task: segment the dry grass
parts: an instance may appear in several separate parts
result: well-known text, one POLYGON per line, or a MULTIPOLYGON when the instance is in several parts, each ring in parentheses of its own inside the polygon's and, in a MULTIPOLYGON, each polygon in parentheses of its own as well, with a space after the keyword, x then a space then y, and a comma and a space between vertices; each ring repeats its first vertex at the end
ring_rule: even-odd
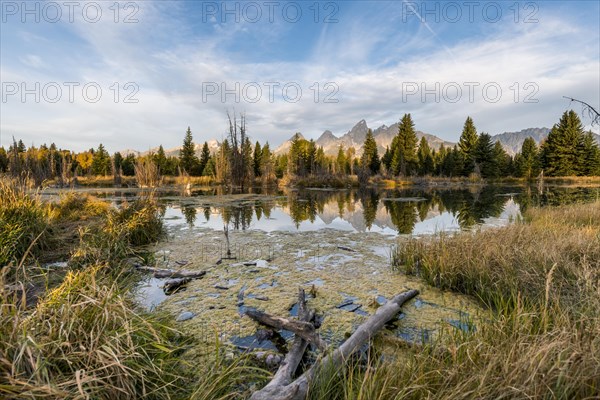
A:
POLYGON ((0 240, 7 243, 13 261, 0 273, 0 398, 102 399, 149 398, 173 398, 182 393, 189 393, 187 375, 178 356, 181 349, 179 334, 158 316, 139 313, 126 291, 132 281, 123 266, 122 260, 134 252, 134 246, 156 240, 162 233, 161 210, 153 199, 144 199, 128 204, 117 210, 94 198, 72 194, 64 195, 57 204, 45 204, 36 196, 29 195, 6 182, 0 182, 0 212, 4 229, 0 233, 0 240), (38 231, 46 233, 45 244, 59 242, 57 226, 66 224, 73 228, 78 227, 86 232, 85 237, 74 252, 70 266, 78 266, 81 270, 56 273, 37 269, 35 265, 25 268, 24 262, 36 242, 31 236, 38 231), (20 274, 14 274, 17 260, 23 268, 20 274), (38 298, 34 308, 29 307, 31 295, 38 298), (44 292, 44 283, 50 287, 44 292))
POLYGON ((38 304, 34 310, 27 311, 6 293, 2 293, 2 304, 0 308, 0 378, 0 397, 13 398, 87 398, 110 399, 141 397, 158 398, 169 398, 169 392, 176 393, 176 384, 182 380, 177 373, 178 369, 176 355, 178 348, 174 343, 177 333, 155 317, 136 313, 132 304, 117 285, 108 280, 99 267, 90 267, 82 271, 69 273, 62 284, 47 294, 38 304))
POLYGON ((60 195, 59 202, 53 206, 53 219, 59 223, 67 221, 76 221, 80 222, 84 220, 101 217, 107 214, 111 208, 108 203, 88 194, 84 193, 67 192, 60 195))
POLYGON ((475 296, 495 312, 492 320, 481 322, 474 333, 448 332, 424 351, 411 354, 408 365, 393 373, 398 384, 397 394, 405 398, 560 398, 564 399, 597 398, 600 394, 600 265, 600 202, 590 204, 578 204, 545 209, 530 209, 525 215, 525 221, 503 228, 409 242, 398 250, 396 268, 407 273, 419 275, 432 285, 475 296))
POLYGON ((311 386, 310 399, 598 399, 600 395, 600 202, 541 209, 528 209, 523 221, 507 227, 408 241, 398 248, 394 266, 398 271, 418 275, 434 286, 475 296, 492 310, 491 317, 468 319, 464 321, 473 328, 465 331, 448 326, 439 333, 434 341, 422 346, 375 347, 374 353, 368 361, 356 362, 347 370, 324 370, 321 377, 311 386), (386 351, 383 355, 376 353, 378 349, 386 351))
POLYGON ((162 185, 162 178, 158 167, 156 163, 149 157, 145 157, 138 160, 134 167, 136 181, 139 187, 146 188, 148 187, 153 188, 158 187, 162 185))
POLYGON ((38 195, 27 195, 25 188, 19 186, 15 180, 0 179, 0 268, 8 266, 12 273, 16 272, 15 268, 27 254, 35 255, 47 245, 48 239, 47 231, 49 224, 49 208, 42 203, 38 195))

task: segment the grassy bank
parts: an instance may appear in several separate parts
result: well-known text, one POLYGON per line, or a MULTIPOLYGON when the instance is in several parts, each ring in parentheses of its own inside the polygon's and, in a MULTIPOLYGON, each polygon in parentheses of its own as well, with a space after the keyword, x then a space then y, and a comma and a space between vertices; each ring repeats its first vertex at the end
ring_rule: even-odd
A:
POLYGON ((305 177, 286 175, 278 181, 279 187, 306 188, 325 188, 344 189, 358 186, 358 180, 355 175, 351 176, 347 175, 343 176, 331 174, 325 174, 321 175, 310 175, 305 177))
POLYGON ((27 194, 12 182, 0 182, 0 240, 3 248, 0 278, 0 398, 96 398, 105 399, 142 397, 155 398, 171 398, 181 390, 186 376, 177 355, 182 346, 181 335, 160 317, 139 312, 128 293, 128 285, 132 283, 132 275, 126 267, 125 258, 136 254, 136 246, 156 241, 162 233, 161 211, 152 198, 138 200, 117 210, 92 197, 67 194, 56 204, 43 203, 38 196, 27 194), (38 260, 49 256, 69 257, 69 269, 51 273, 39 267, 38 260), (33 290, 38 298, 32 303, 27 301, 33 290))
POLYGON ((268 372, 255 366, 252 359, 246 356, 231 358, 230 349, 221 346, 216 332, 214 342, 200 341, 175 330, 173 317, 159 312, 148 313, 140 309, 133 299, 131 291, 140 277, 131 268, 127 259, 144 256, 143 246, 159 240, 164 234, 162 219, 163 210, 152 196, 140 198, 117 208, 89 195, 72 193, 63 194, 57 202, 45 203, 36 194, 28 194, 13 181, 0 181, 0 241, 3 245, 0 278, 0 398, 15 399, 193 399, 204 400, 246 398, 254 385, 264 383, 268 372), (51 271, 41 267, 41 260, 68 261, 66 268, 51 271))
POLYGON ((435 341, 422 347, 399 348, 389 363, 374 356, 368 366, 358 365, 340 374, 327 374, 314 385, 312 398, 343 399, 358 398, 461 399, 484 398, 572 399, 591 399, 600 396, 600 262, 600 202, 543 209, 529 209, 521 222, 502 228, 408 241, 400 246, 395 256, 395 267, 399 273, 417 274, 433 286, 474 296, 493 311, 493 318, 480 321, 472 328, 465 331, 451 328, 441 333, 435 341))
MULTIPOLYGON (((0 186, 0 240, 4 252, 0 280, 0 398, 78 398, 241 399, 265 383, 269 375, 248 357, 236 357, 230 348, 221 347, 218 340, 201 342, 185 337, 173 327, 173 317, 139 311, 128 292, 137 278, 125 260, 143 255, 141 246, 158 240, 163 234, 161 207, 150 197, 126 204, 117 209, 91 196, 66 194, 57 203, 44 203, 38 196, 27 194, 8 181, 0 186), (69 260, 67 270, 50 273, 40 268, 41 260, 69 260), (34 306, 24 300, 32 282, 43 290, 34 306)), ((393 268, 398 272, 419 276, 430 285, 473 296, 491 311, 484 319, 464 317, 468 329, 460 330, 449 326, 426 345, 409 345, 380 337, 368 353, 369 361, 357 360, 347 370, 325 370, 310 389, 310 399, 533 398, 592 399, 600 394, 600 202, 550 208, 528 208, 521 221, 507 227, 406 241, 398 247, 393 268)))

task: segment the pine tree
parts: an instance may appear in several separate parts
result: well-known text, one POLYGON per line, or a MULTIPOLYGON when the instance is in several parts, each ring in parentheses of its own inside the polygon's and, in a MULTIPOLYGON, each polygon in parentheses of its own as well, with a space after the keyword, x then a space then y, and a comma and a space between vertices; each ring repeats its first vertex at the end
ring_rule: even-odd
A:
POLYGON ((486 133, 480 133, 474 153, 475 158, 474 158, 476 166, 478 166, 482 176, 485 178, 493 178, 498 176, 499 172, 494 155, 494 146, 492 143, 491 136, 486 133))
POLYGON ((210 177, 210 174, 206 174, 205 171, 211 156, 207 141, 206 143, 205 141, 202 148, 200 159, 199 162, 199 167, 200 175, 205 176, 205 175, 209 175, 210 177))
POLYGON ((346 151, 345 155, 346 163, 346 168, 345 166, 346 173, 348 173, 352 175, 354 174, 354 167, 357 166, 357 161, 355 157, 356 152, 355 148, 351 146, 346 151))
POLYGON ((98 148, 94 153, 92 160, 91 171, 93 175, 99 175, 106 176, 111 173, 111 160, 109 154, 101 143, 98 148))
POLYGON ((216 176, 215 175, 215 158, 211 156, 207 162, 204 168, 203 172, 203 176, 212 177, 216 176))
POLYGON ((584 135, 583 144, 583 148, 584 158, 583 165, 582 174, 588 176, 600 176, 600 146, 596 142, 594 138, 593 133, 590 131, 584 135))
POLYGON ((259 142, 257 140, 254 147, 253 162, 253 166, 254 176, 259 178, 262 174, 262 170, 261 166, 262 160, 262 150, 259 142))
POLYGON ((293 174, 300 176, 305 176, 307 172, 305 160, 305 144, 306 140, 302 139, 299 133, 296 133, 292 139, 291 143, 288 157, 287 162, 288 173, 293 174))
POLYGON ((25 153, 26 151, 26 147, 23 142, 24 141, 20 140, 18 142, 17 149, 18 153, 25 153))
POLYGON ((432 174, 434 171, 434 161, 432 153, 427 139, 423 136, 420 142, 417 155, 418 155, 419 165, 419 172, 421 176, 432 174))
POLYGON ((527 179, 531 179, 539 175, 541 171, 540 156, 538 148, 534 139, 529 137, 524 140, 522 145, 521 152, 515 156, 515 166, 517 175, 518 175, 527 179))
POLYGON ((288 154, 281 154, 276 157, 275 162, 275 174, 277 178, 282 178, 288 171, 289 165, 289 158, 288 154))
POLYGON ((347 168, 347 162, 344 150, 343 145, 340 144, 338 152, 336 159, 336 172, 339 174, 343 174, 347 173, 346 166, 347 168))
POLYGON ((447 167, 448 176, 452 177, 459 176, 464 172, 464 167, 465 163, 463 153, 457 148, 459 147, 455 145, 452 150, 448 154, 449 159, 449 163, 447 167))
POLYGON ((307 143, 306 154, 306 163, 309 175, 310 174, 314 174, 315 172, 315 167, 317 148, 315 143, 313 139, 312 139, 307 143))
POLYGON ((445 174, 443 169, 444 167, 443 163, 448 151, 444 145, 442 143, 439 150, 435 153, 434 161, 435 167, 435 173, 440 176, 445 174))
POLYGON ((390 173, 389 172, 391 169, 393 155, 391 150, 389 146, 386 146, 386 151, 385 151, 381 161, 384 166, 385 166, 386 172, 390 173))
POLYGON ((124 159, 121 165, 122 170, 124 176, 134 176, 135 172, 135 166, 136 158, 134 154, 130 153, 124 158, 124 159))
POLYGON ((253 160, 252 159, 253 151, 253 147, 251 143, 249 138, 246 136, 243 143, 242 150, 242 161, 241 165, 243 173, 243 180, 244 182, 249 179, 252 180, 254 176, 253 160))
POLYGON ((266 142, 261 151, 261 175, 263 178, 263 180, 269 181, 274 179, 275 175, 275 169, 272 154, 270 150, 269 142, 266 142))
POLYGON ((215 174, 217 181, 222 183, 230 178, 229 158, 231 150, 228 139, 224 139, 218 151, 215 161, 215 174))
POLYGON ((158 150, 156 154, 154 156, 154 161, 159 170, 159 174, 166 174, 167 172, 167 159, 166 154, 162 145, 160 145, 158 150))
POLYGON ((497 175, 494 177, 504 176, 508 176, 512 174, 511 167, 510 169, 511 158, 506 151, 498 139, 494 144, 493 151, 493 157, 497 170, 497 175))
POLYGON ((417 144, 417 139, 413 121, 410 114, 405 114, 402 118, 399 127, 399 131, 396 137, 396 142, 392 142, 393 155, 392 160, 391 167, 394 174, 405 176, 412 174, 416 168, 417 162, 416 148, 417 144))
POLYGON ((180 167, 185 171, 191 175, 198 172, 199 161, 195 153, 195 146, 193 140, 192 133, 190 127, 188 127, 179 156, 180 162, 180 167))
POLYGON ((328 158, 325 154, 324 150, 322 146, 319 146, 316 153, 315 158, 315 169, 314 173, 319 174, 323 174, 328 172, 329 163, 329 159, 328 158))
POLYGON ((577 114, 572 110, 563 114, 558 124, 554 125, 542 147, 542 164, 545 174, 549 176, 572 176, 579 175, 585 170, 584 165, 584 132, 582 124, 577 114))
POLYGON ((123 159, 123 158, 120 152, 116 152, 113 156, 113 164, 116 171, 114 171, 112 172, 120 171, 122 167, 123 159))
POLYGON ((460 151, 464 162, 464 169, 463 173, 466 177, 475 170, 475 155, 478 139, 477 131, 475 126, 471 117, 467 117, 463 127, 463 130, 458 145, 460 151))
POLYGON ((0 172, 3 173, 7 172, 8 168, 9 161, 8 154, 4 148, 5 147, 0 147, 0 172))
POLYGON ((363 153, 361 158, 360 163, 362 167, 368 169, 370 175, 374 175, 378 173, 380 168, 380 161, 378 153, 377 145, 375 140, 371 129, 369 129, 367 133, 363 147, 363 153))

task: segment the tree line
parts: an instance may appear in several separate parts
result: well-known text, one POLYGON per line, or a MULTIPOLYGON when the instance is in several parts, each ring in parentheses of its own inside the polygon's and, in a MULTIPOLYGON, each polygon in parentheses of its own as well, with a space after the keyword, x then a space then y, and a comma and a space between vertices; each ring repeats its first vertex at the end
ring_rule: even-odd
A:
POLYGON ((397 134, 381 156, 371 129, 367 133, 362 153, 359 157, 353 147, 345 148, 340 145, 335 156, 328 155, 312 140, 306 140, 298 133, 292 138, 288 153, 275 155, 267 142, 262 145, 257 140, 253 145, 246 133, 245 117, 229 116, 229 134, 215 151, 211 152, 208 143, 204 142, 198 156, 190 126, 185 133, 182 146, 177 155, 167 156, 162 145, 154 152, 143 155, 114 153, 112 157, 101 143, 98 148, 80 152, 60 149, 54 144, 26 147, 22 140, 14 140, 7 150, 0 146, 0 172, 19 177, 26 175, 39 185, 46 180, 69 181, 80 176, 134 176, 138 167, 145 163, 152 163, 160 175, 173 176, 184 175, 209 177, 215 181, 244 187, 258 181, 272 182, 287 175, 301 177, 331 175, 345 176, 356 175, 363 180, 378 175, 389 177, 431 176, 450 177, 466 177, 474 175, 492 179, 511 176, 531 179, 543 174, 547 176, 600 176, 600 148, 591 131, 586 133, 579 117, 573 110, 564 113, 539 147, 531 137, 524 141, 520 152, 512 156, 507 153, 499 141, 493 142, 489 133, 478 133, 472 118, 467 117, 458 143, 452 147, 431 148, 425 137, 418 140, 411 114, 405 114, 400 121, 397 134))
POLYGON ((313 140, 306 140, 297 135, 293 138, 289 154, 276 160, 276 169, 279 174, 283 171, 300 176, 328 173, 337 174, 355 174, 366 178, 377 175, 392 177, 430 176, 451 177, 467 177, 474 174, 486 178, 514 177, 535 178, 543 171, 546 176, 585 176, 600 175, 600 148, 591 131, 586 133, 578 116, 573 110, 564 113, 560 120, 552 129, 547 138, 539 147, 533 138, 525 139, 520 152, 512 156, 507 153, 499 141, 493 142, 490 135, 483 132, 478 134, 472 118, 467 117, 458 143, 453 147, 442 146, 438 149, 432 149, 424 136, 418 141, 414 123, 410 114, 406 114, 401 118, 396 136, 380 158, 372 131, 368 130, 363 146, 363 154, 358 158, 354 148, 344 149, 341 144, 335 157, 325 155, 322 148, 317 146, 313 140))

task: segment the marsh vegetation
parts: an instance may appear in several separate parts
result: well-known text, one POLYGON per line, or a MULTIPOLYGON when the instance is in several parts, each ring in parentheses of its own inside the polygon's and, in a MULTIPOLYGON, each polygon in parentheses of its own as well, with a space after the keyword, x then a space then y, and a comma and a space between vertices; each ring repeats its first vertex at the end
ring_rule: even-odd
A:
POLYGON ((323 367, 309 387, 308 399, 392 398, 595 398, 600 392, 600 320, 600 206, 597 187, 498 187, 477 185, 469 188, 344 191, 313 190, 274 192, 256 188, 252 194, 222 195, 213 187, 181 198, 176 191, 87 190, 75 192, 25 190, 13 181, 3 181, 0 187, 2 259, 0 325, 0 395, 9 398, 245 398, 265 384, 276 367, 271 361, 287 347, 290 334, 280 331, 283 341, 260 338, 252 321, 240 314, 239 293, 244 292, 244 307, 253 307, 280 315, 295 315, 290 296, 302 286, 310 293, 309 304, 320 315, 322 336, 329 343, 340 343, 388 298, 408 287, 421 290, 420 297, 403 307, 402 314, 342 370, 323 367), (203 279, 190 281, 185 288, 150 305, 142 295, 145 287, 163 284, 136 271, 132 264, 207 272, 203 279), (223 225, 229 226, 233 260, 224 259, 223 225), (185 311, 192 316, 177 321, 185 311))

